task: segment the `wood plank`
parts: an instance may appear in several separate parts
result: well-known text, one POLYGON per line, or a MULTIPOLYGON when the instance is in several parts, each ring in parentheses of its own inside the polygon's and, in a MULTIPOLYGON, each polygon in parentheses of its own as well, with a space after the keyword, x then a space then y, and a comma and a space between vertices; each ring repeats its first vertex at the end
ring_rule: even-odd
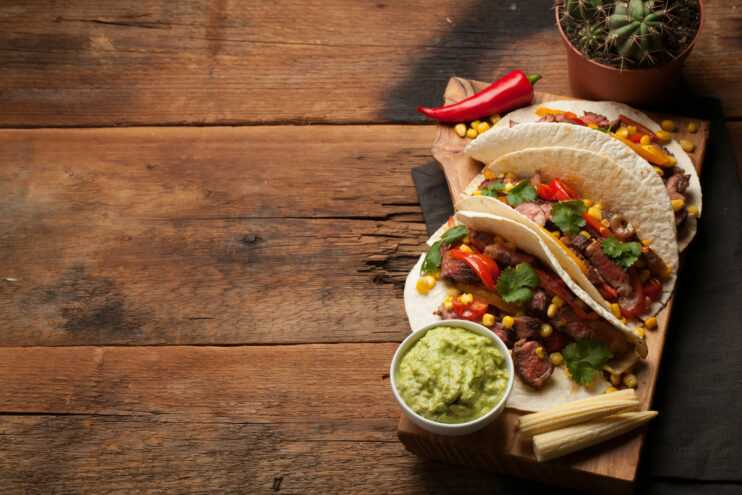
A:
POLYGON ((412 167, 424 163, 429 157, 430 128, 372 127, 323 126, 311 127, 54 130, 3 131, 0 136, 0 211, 0 257, 5 261, 0 280, 1 345, 204 344, 274 343, 401 340, 408 330, 400 296, 404 277, 424 247, 425 231, 409 172, 412 167))
POLYGON ((423 463, 405 451, 395 436, 397 410, 385 374, 396 344, 257 346, 253 347, 0 348, 0 448, 0 485, 5 493, 92 493, 105 486, 107 493, 129 493, 146 490, 186 493, 265 493, 273 491, 296 493, 402 492, 417 493, 436 492, 458 480, 470 488, 492 481, 492 476, 474 475, 468 470, 423 463))
MULTIPOLYGON (((520 2, 483 2, 472 0, 416 0, 405 2, 330 0, 318 3, 290 0, 268 3, 194 0, 175 4, 146 0, 132 5, 88 0, 69 4, 47 1, 0 5, 0 62, 6 70, 0 84, 1 126, 73 126, 295 122, 422 122, 415 109, 420 104, 435 104, 451 75, 490 80, 516 66, 544 74, 540 89, 564 95, 568 90, 564 51, 552 21, 552 1, 520 2)), ((742 14, 733 2, 706 2, 706 29, 688 61, 686 73, 691 90, 721 97, 728 115, 742 117, 742 97, 737 90, 742 68, 736 61, 742 51, 738 29, 742 14)))

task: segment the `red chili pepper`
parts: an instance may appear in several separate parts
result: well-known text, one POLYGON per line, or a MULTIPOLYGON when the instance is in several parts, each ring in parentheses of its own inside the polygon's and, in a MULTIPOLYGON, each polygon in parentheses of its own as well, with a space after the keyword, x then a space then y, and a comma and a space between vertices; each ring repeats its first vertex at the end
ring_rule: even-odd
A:
POLYGON ((572 199, 577 198, 577 194, 573 192, 573 191, 568 185, 558 178, 556 178, 551 181, 551 184, 555 191, 557 199, 561 201, 566 201, 572 199))
POLYGON ((646 311, 646 306, 645 295, 643 290, 643 286, 639 277, 633 270, 631 273, 631 278, 633 289, 633 296, 631 300, 623 302, 620 306, 621 312, 625 318, 630 319, 637 317, 646 311))
POLYGON ((649 300, 653 302, 659 299, 662 291, 662 283, 656 278, 651 278, 643 287, 644 294, 649 300))
POLYGON ((481 91, 457 103, 434 108, 420 106, 417 111, 439 122, 457 123, 472 121, 484 117, 509 111, 530 104, 534 95, 533 85, 540 79, 541 75, 532 75, 528 76, 522 71, 516 70, 510 72, 481 91))
POLYGON ((596 232, 603 237, 609 237, 613 235, 610 229, 602 225, 602 222, 586 212, 582 215, 588 225, 596 232))
POLYGON ((540 285, 548 292, 558 296, 572 308, 578 318, 585 320, 592 320, 600 318, 596 313, 588 313, 583 309, 582 302, 577 300, 570 290, 562 280, 555 275, 539 269, 535 269, 540 281, 540 285))
POLYGON ((564 112, 563 114, 564 118, 565 118, 574 124, 580 125, 583 126, 587 126, 587 123, 575 114, 571 112, 564 112))
POLYGON ((552 184, 540 183, 537 188, 537 195, 541 198, 548 201, 557 201, 556 193, 554 189, 552 184))
POLYGON ((459 317, 470 321, 481 322, 483 315, 487 312, 488 304, 477 300, 475 300, 470 304, 467 305, 459 301, 456 297, 453 302, 453 310, 459 317))
POLYGON ((464 261, 472 268, 482 281, 486 288, 496 290, 496 280, 499 276, 500 272, 498 265, 493 259, 485 255, 477 253, 466 253, 458 249, 451 249, 450 254, 453 258, 464 261))
POLYGON ((641 124, 623 115, 619 115, 619 119, 624 125, 629 126, 635 126, 641 138, 641 134, 648 135, 654 141, 656 138, 654 132, 649 129, 641 124))

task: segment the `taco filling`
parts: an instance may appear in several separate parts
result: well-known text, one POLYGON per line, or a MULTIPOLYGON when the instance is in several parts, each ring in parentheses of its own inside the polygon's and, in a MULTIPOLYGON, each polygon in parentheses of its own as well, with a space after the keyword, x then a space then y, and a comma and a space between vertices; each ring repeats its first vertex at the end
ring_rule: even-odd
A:
POLYGON ((610 304, 611 310, 617 318, 633 319, 648 314, 653 302, 659 300, 662 293, 663 283, 671 274, 671 268, 651 249, 651 239, 639 239, 635 229, 620 211, 610 211, 600 203, 584 197, 565 181, 557 177, 544 182, 538 172, 529 177, 517 177, 511 173, 495 174, 487 169, 484 173, 484 178, 473 195, 490 196, 508 205, 548 231, 560 244, 599 292, 610 304))
POLYGON ((497 334, 512 352, 516 373, 524 383, 534 389, 540 389, 547 384, 556 365, 566 363, 571 379, 581 385, 589 386, 612 356, 631 351, 632 346, 623 334, 577 298, 560 276, 538 258, 521 250, 511 242, 491 233, 473 230, 463 225, 457 225, 446 232, 439 241, 432 245, 423 262, 421 280, 436 276, 448 285, 448 295, 434 313, 444 319, 464 319, 481 323, 497 334), (594 357, 592 361, 583 359, 586 354, 594 357))
MULTIPOLYGON (((587 127, 605 133, 622 142, 652 165, 665 184, 675 213, 676 226, 679 230, 690 215, 697 215, 697 208, 688 206, 690 202, 687 194, 690 178, 690 174, 685 174, 681 168, 677 167, 677 160, 664 145, 658 134, 632 119, 623 115, 611 121, 605 116, 595 112, 585 111, 580 116, 572 112, 544 107, 538 107, 535 113, 541 118, 536 122, 557 123, 567 123, 587 127)), ((510 127, 517 126, 517 122, 510 121, 510 127)))

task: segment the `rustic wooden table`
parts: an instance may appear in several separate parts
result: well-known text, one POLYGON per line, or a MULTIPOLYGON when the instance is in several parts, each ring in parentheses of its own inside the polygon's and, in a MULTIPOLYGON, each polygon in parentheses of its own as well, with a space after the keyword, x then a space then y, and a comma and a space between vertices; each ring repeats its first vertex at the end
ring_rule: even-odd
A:
MULTIPOLYGON (((89 0, 74 2, 4 2, 0 9, 0 62, 4 70, 0 85, 0 300, 0 487, 4 493, 179 492, 255 493, 464 492, 489 486, 491 475, 422 462, 406 452, 395 436, 399 412, 390 394, 386 372, 394 347, 408 332, 401 299, 403 279, 427 238, 409 169, 429 161, 433 129, 413 111, 417 104, 437 102, 451 74, 487 80, 516 66, 543 73, 540 90, 567 94, 565 56, 552 22, 551 1, 507 2, 451 0, 279 2, 103 2, 89 0)), ((706 29, 687 65, 688 85, 697 93, 720 96, 742 152, 742 10, 735 2, 707 1, 706 29)))

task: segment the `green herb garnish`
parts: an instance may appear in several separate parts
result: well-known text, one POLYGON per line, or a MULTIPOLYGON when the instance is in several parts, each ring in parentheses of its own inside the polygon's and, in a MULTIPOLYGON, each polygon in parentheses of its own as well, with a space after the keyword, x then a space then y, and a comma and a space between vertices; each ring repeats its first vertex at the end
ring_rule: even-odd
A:
POLYGON ((551 212, 551 222, 555 224, 562 232, 571 235, 575 235, 579 233, 580 229, 586 225, 586 220, 582 217, 586 210, 586 206, 582 200, 571 200, 559 202, 553 205, 551 212))
POLYGON ((605 343, 588 340, 579 340, 568 345, 562 350, 567 366, 573 380, 577 383, 583 385, 589 385, 594 379, 596 373, 601 371, 603 367, 613 356, 605 343))
POLYGON ((502 297, 505 302, 512 304, 524 304, 530 301, 533 296, 533 288, 539 287, 539 279, 533 268, 528 263, 521 263, 514 267, 509 267, 502 272, 498 278, 496 287, 498 294, 502 297))
POLYGON ((515 207, 524 202, 533 201, 538 197, 535 189, 528 180, 523 180, 513 187, 507 195, 507 201, 510 206, 515 207))
POLYGON ((602 241, 602 249, 604 253, 619 265, 624 268, 629 268, 635 263, 641 254, 641 244, 637 242, 622 242, 612 237, 602 241))
POLYGON ((428 251, 424 259, 421 269, 421 274, 433 273, 439 271, 442 262, 441 249, 442 244, 450 245, 461 239, 462 239, 468 235, 468 228, 464 225, 458 225, 448 230, 442 235, 440 240, 435 242, 428 251))
POLYGON ((504 183, 500 181, 496 181, 491 183, 485 187, 480 189, 481 195, 495 197, 500 193, 504 191, 505 187, 504 183))
POLYGON ((464 225, 458 225, 446 231, 441 237, 441 241, 446 245, 450 245, 457 241, 457 240, 462 239, 468 235, 468 228, 464 225))

